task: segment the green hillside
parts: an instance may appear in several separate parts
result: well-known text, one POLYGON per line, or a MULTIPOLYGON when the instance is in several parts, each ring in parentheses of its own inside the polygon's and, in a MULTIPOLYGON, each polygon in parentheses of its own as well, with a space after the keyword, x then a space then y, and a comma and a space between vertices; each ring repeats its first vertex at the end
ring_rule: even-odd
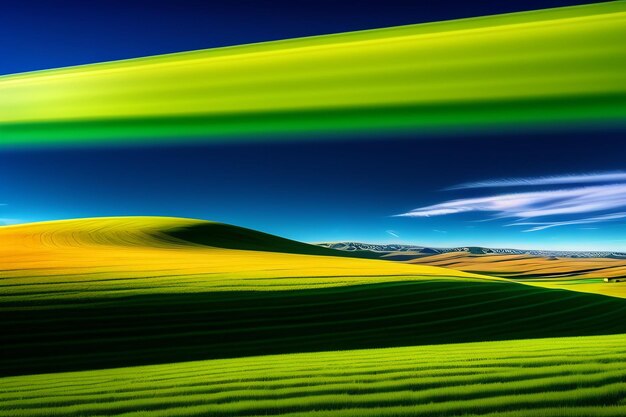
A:
POLYGON ((217 222, 196 221, 187 225, 172 228, 162 232, 167 236, 184 241, 191 244, 222 248, 259 251, 328 256, 353 257, 369 257, 364 254, 355 254, 300 242, 245 228, 217 222))
POLYGON ((541 288, 506 282, 468 281, 441 278, 292 291, 242 291, 139 295, 97 298, 63 299, 50 294, 27 301, 12 302, 10 296, 2 297, 0 333, 9 336, 3 345, 0 367, 3 374, 16 374, 100 368, 201 359, 309 351, 400 346, 541 337, 626 333, 626 321, 618 319, 626 314, 626 300, 590 294, 541 288))
POLYGON ((516 341, 297 354, 177 363, 165 365, 5 378, 0 380, 0 415, 7 417, 97 416, 121 415, 129 417, 258 416, 262 415, 320 417, 480 416, 485 417, 619 417, 626 415, 626 335, 516 341))
POLYGON ((35 416, 248 416, 273 414, 321 416, 464 415, 512 412, 511 416, 617 415, 624 411, 623 336, 595 337, 626 333, 626 299, 539 287, 438 267, 305 253, 311 246, 254 231, 200 220, 144 217, 126 217, 71 220, 0 227, 0 333, 2 337, 0 371, 0 416, 35 416), (585 336, 589 339, 543 341, 543 337, 585 336), (482 344, 449 345, 474 341, 482 344))

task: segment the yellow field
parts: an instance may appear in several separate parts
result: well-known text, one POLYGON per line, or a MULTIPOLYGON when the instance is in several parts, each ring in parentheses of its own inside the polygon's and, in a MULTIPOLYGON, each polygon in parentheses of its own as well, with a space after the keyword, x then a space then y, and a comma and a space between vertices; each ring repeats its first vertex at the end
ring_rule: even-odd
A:
POLYGON ((229 249, 210 247, 172 237, 167 231, 183 227, 190 228, 211 223, 205 221, 174 218, 141 217, 68 220, 2 227, 0 231, 0 287, 6 289, 10 287, 12 299, 17 301, 22 294, 30 299, 39 294, 54 292, 57 297, 68 298, 92 296, 125 295, 167 292, 180 293, 205 291, 301 289, 438 278, 470 280, 492 280, 493 278, 431 266, 419 266, 375 260, 229 249))

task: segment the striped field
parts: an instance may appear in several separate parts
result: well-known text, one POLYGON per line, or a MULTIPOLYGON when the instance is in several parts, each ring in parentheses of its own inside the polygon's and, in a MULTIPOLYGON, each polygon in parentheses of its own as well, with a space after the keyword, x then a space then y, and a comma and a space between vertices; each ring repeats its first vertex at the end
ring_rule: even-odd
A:
POLYGON ((415 264, 436 266, 474 273, 480 273, 492 276, 504 277, 518 281, 549 288, 560 288, 626 298, 626 283, 605 283, 603 278, 621 278, 626 277, 626 260, 622 259, 600 258, 567 258, 545 257, 529 255, 512 255, 496 254, 482 255, 457 252, 441 254, 418 258, 410 262, 415 264))
POLYGON ((360 350, 254 357, 82 372, 37 375, 0 379, 0 415, 8 417, 97 416, 177 417, 206 416, 250 416, 269 415, 292 416, 467 416, 544 417, 620 417, 626 415, 626 335, 596 337, 526 340, 401 348, 360 350))
POLYGON ((368 348, 560 336, 575 336, 626 333, 626 321, 614 319, 626 314, 626 300, 563 290, 550 290, 443 268, 395 263, 386 261, 274 252, 268 250, 299 252, 322 249, 327 254, 343 253, 311 246, 236 227, 196 220, 140 217, 71 220, 0 228, 1 277, 0 281, 1 343, 0 370, 4 375, 77 370, 280 353, 368 348), (257 250, 238 250, 236 246, 257 250))
POLYGON ((545 288, 444 268, 347 257, 344 253, 219 223, 177 218, 126 217, 60 221, 0 227, 0 416, 139 416, 148 417, 288 415, 295 416, 470 416, 550 417, 623 416, 626 410, 626 299, 595 294, 545 288))
POLYGON ((421 280, 427 277, 456 277, 461 280, 482 280, 495 281, 499 279, 436 267, 407 265, 371 260, 348 258, 342 252, 305 244, 238 227, 200 220, 152 217, 117 217, 46 222, 4 227, 0 228, 0 295, 10 295, 11 302, 31 302, 41 299, 85 299, 165 293, 191 293, 221 291, 305 289, 396 281, 421 280), (328 255, 334 256, 305 256, 301 254, 328 255))

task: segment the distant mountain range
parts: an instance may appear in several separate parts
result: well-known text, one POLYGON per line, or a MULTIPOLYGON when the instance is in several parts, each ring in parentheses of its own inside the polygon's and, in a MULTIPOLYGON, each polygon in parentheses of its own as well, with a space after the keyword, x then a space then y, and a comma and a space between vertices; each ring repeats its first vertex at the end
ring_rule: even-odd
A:
POLYGON ((494 248, 471 246, 444 248, 437 248, 414 245, 392 244, 373 244, 357 242, 337 242, 335 243, 319 243, 318 245, 328 248, 351 252, 358 252, 363 255, 368 254, 372 257, 389 258, 396 260, 412 259, 423 256, 429 256, 446 253, 457 252, 462 252, 479 255, 490 254, 517 255, 528 255, 546 257, 575 258, 601 258, 626 259, 626 252, 598 251, 564 251, 542 250, 533 250, 502 248, 494 248))

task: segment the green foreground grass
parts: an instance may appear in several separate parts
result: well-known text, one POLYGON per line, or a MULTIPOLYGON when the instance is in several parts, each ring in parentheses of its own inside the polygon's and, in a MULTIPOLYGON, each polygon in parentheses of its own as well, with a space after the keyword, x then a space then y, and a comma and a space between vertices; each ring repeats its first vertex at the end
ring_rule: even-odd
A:
POLYGON ((153 417, 286 415, 291 416, 454 416, 488 415, 515 416, 624 416, 626 411, 626 335, 524 340, 381 349, 308 353, 201 361, 93 371, 0 378, 0 415, 9 417, 30 416, 105 416, 112 415, 153 417))

